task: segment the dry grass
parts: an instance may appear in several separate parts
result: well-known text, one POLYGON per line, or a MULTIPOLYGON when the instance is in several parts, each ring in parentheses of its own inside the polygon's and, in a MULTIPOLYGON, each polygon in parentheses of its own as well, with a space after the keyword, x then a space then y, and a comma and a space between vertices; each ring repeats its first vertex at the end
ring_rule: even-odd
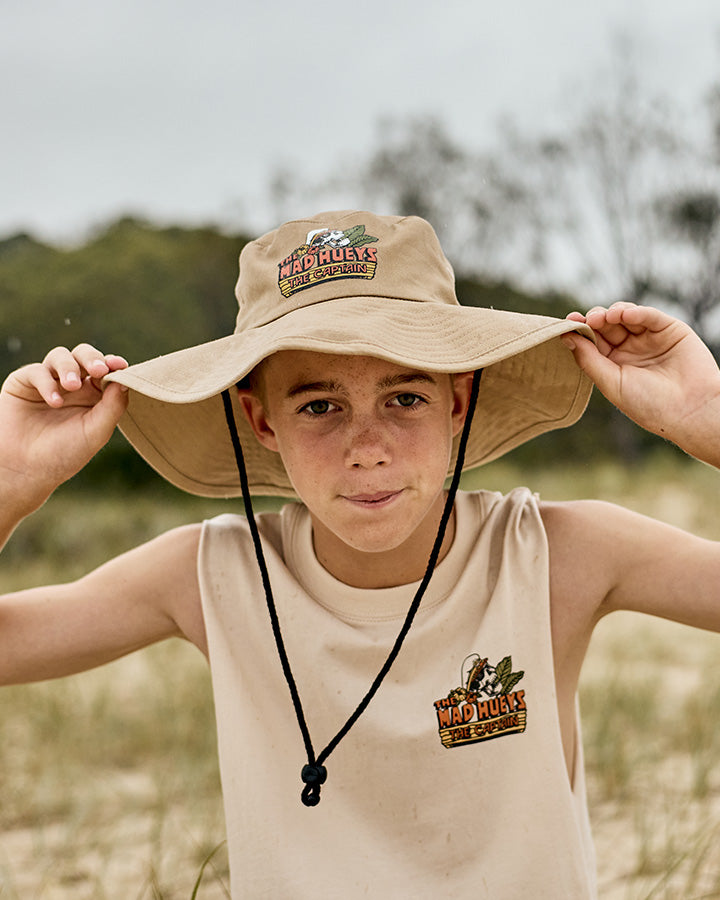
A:
MULTIPOLYGON (((171 642, 73 679, 0 691, 0 900, 179 900, 228 898, 228 882, 209 675, 200 654, 180 642, 171 642)), ((603 900, 695 900, 720 896, 720 730, 720 659, 717 636, 634 616, 618 615, 601 624, 587 660, 581 691, 589 791, 603 900)), ((181 499, 86 497, 59 495, 19 530, 5 554, 0 589, 74 577, 109 556, 174 525, 218 512, 224 504, 181 499)), ((484 470, 483 485, 502 491, 524 482, 551 500, 591 495, 618 502, 720 540, 720 513, 711 498, 718 493, 718 474, 703 466, 661 460, 635 471, 611 466, 525 473, 499 463, 484 470)))
MULTIPOLYGON (((206 663, 195 650, 173 641, 85 675, 50 683, 4 689, 0 694, 0 714, 3 724, 0 746, 0 898, 72 898, 94 900, 117 898, 189 898, 204 859, 224 839, 212 701, 206 663)), ((201 898, 226 898, 226 861, 221 848, 206 871, 201 898)))

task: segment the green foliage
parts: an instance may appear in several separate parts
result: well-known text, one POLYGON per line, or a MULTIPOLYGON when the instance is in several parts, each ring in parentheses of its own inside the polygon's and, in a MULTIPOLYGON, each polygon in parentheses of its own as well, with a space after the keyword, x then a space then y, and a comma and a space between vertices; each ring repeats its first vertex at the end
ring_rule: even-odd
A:
POLYGON ((21 234, 0 243, 0 331, 5 339, 0 346, 0 371, 4 375, 16 367, 42 358, 51 347, 86 341, 136 361, 223 336, 233 331, 236 310, 232 292, 237 275, 237 256, 246 239, 224 235, 214 228, 190 229, 160 228, 132 219, 121 219, 77 249, 53 249, 21 234))
MULTIPOLYGON (((125 217, 91 238, 84 246, 71 249, 51 248, 22 233, 0 242, 0 381, 16 367, 42 359, 53 346, 90 342, 106 352, 121 354, 132 363, 232 333, 237 309, 233 295, 239 252, 247 239, 237 235, 225 235, 213 227, 190 229, 175 227, 161 228, 125 217)), ((105 450, 73 481, 80 486, 122 484, 134 487, 156 483, 160 478, 137 456, 118 433, 105 450)))

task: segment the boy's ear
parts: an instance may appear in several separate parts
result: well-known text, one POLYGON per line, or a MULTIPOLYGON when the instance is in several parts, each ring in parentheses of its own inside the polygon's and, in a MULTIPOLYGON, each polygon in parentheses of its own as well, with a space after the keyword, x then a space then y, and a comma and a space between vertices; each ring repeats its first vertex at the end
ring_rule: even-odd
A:
POLYGON ((245 417, 259 442, 267 449, 278 452, 276 436, 269 422, 263 401, 250 389, 238 388, 238 397, 240 406, 245 417))
POLYGON ((452 411, 452 431, 453 437, 457 436, 462 429, 468 410, 472 387, 474 372, 465 372, 452 375, 453 383, 453 397, 454 399, 452 411))

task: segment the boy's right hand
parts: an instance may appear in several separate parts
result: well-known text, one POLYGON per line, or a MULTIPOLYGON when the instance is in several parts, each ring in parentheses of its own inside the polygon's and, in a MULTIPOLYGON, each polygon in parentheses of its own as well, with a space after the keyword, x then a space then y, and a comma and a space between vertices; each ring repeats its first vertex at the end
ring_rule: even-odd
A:
POLYGON ((0 391, 0 495, 5 503, 24 515, 43 503, 56 487, 78 472, 109 439, 127 404, 127 390, 112 382, 103 393, 100 385, 101 379, 110 372, 125 368, 128 364, 122 357, 103 354, 88 344, 80 344, 73 351, 60 347, 53 349, 41 363, 28 365, 14 372, 7 378, 0 391))

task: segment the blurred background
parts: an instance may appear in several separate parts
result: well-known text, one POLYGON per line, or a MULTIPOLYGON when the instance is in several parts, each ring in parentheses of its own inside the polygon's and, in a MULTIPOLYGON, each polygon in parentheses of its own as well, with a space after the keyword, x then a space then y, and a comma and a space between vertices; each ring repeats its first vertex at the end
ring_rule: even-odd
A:
MULTIPOLYGON (((226 334, 233 328, 237 255, 245 241, 287 219, 325 209, 369 208, 380 212, 423 215, 433 223, 457 271, 460 302, 555 314, 621 299, 658 304, 685 318, 713 345, 720 343, 720 15, 713 0, 607 1, 569 7, 559 0, 497 4, 451 0, 442 6, 401 1, 376 7, 319 2, 306 10, 282 0, 261 4, 67 0, 54 4, 3 0, 0 34, 0 119, 4 124, 0 173, 0 374, 41 357, 51 346, 87 340, 135 361, 226 334)), ((591 450, 635 461, 656 444, 595 399, 582 429, 561 434, 519 454, 554 459, 591 450)), ((98 463, 140 479, 142 467, 116 443, 98 463)))
MULTIPOLYGON (((556 315, 622 299, 659 305, 690 322, 717 353, 720 346, 720 11, 715 0, 545 0, 358 3, 155 0, 0 0, 0 378, 57 345, 87 341, 135 361, 228 334, 234 326, 237 256, 246 241, 292 217, 351 207, 428 217, 455 267, 460 302, 556 315)), ((210 685, 202 660, 180 643, 156 648, 75 680, 0 691, 0 896, 10 898, 181 898, 228 897, 210 685)), ((599 854, 601 895, 608 900, 720 897, 720 758, 718 640, 677 627, 613 616, 592 647, 582 688, 590 799, 599 854)), ((595 394, 580 425, 543 437, 483 470, 470 485, 506 490, 522 481, 550 500, 592 495, 612 500, 720 540, 716 474, 636 428, 595 394)), ((92 463, 17 531, 3 556, 0 590, 76 577, 104 559, 177 524, 223 511, 225 505, 189 498, 168 487, 117 436, 92 463)))

